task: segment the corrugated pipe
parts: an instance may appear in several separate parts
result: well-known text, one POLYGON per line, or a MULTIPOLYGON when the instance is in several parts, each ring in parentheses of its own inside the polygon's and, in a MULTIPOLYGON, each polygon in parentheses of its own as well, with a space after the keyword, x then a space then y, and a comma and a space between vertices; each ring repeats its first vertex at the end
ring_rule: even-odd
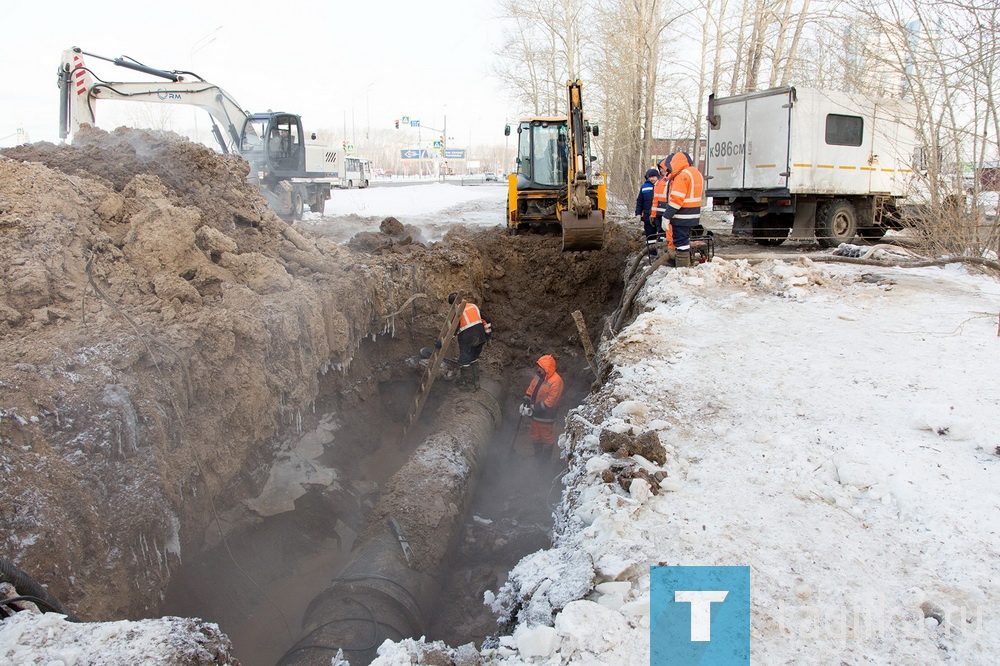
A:
MULTIPOLYGON (((71 612, 65 609, 55 597, 49 593, 47 589, 35 581, 22 570, 7 559, 0 557, 0 583, 9 583, 13 585, 19 595, 15 600, 23 600, 35 603, 42 612, 53 612, 65 615, 68 621, 79 622, 78 618, 71 612)), ((13 603, 15 599, 7 600, 13 603)), ((0 612, 0 617, 4 616, 0 612)), ((11 610, 15 609, 11 606, 11 610)))
POLYGON ((463 525, 472 499, 480 459, 501 424, 501 385, 485 379, 477 392, 454 392, 439 410, 433 433, 427 436, 405 465, 387 483, 341 574, 311 602, 305 613, 301 638, 280 660, 277 666, 328 665, 339 648, 352 665, 367 664, 376 657, 376 648, 387 638, 395 640, 426 635, 426 625, 442 583, 443 568, 463 525))

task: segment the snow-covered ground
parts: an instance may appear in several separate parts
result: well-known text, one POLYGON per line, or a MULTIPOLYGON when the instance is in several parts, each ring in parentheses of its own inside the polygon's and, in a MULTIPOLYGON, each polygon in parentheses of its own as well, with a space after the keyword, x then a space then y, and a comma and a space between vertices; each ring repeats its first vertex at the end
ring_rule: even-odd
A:
MULTIPOLYGON (((487 662, 513 664, 650 664, 650 565, 743 565, 751 570, 751 656, 755 664, 995 664, 1000 653, 1000 408, 1000 328, 1000 282, 960 267, 909 269, 768 260, 757 264, 719 259, 692 269, 659 269, 639 294, 636 319, 603 349, 615 366, 609 383, 566 418, 574 437, 563 435, 559 446, 572 452, 555 546, 522 559, 505 587, 483 601, 519 620, 515 633, 482 653, 487 662), (628 491, 601 478, 615 460, 597 447, 601 430, 636 436, 651 430, 667 450, 664 466, 635 459, 635 465, 668 473, 655 496, 644 481, 633 481, 628 491)), ((485 212, 502 200, 503 188, 423 185, 410 188, 376 188, 345 194, 365 198, 366 216, 392 215, 411 225, 399 206, 408 202, 409 213, 432 221, 476 192, 485 212), (438 208, 424 208, 423 193, 406 189, 434 191, 438 208)), ((87 663, 88 655, 59 644, 60 622, 44 626, 50 649, 30 652, 16 642, 21 633, 0 623, 0 663, 87 663)), ((376 665, 408 664, 427 647, 414 640, 383 644, 376 665)), ((113 645, 104 646, 102 663, 116 663, 113 645)))
POLYGON ((418 241, 437 242, 454 225, 485 227, 505 225, 506 184, 475 179, 466 180, 455 179, 445 182, 428 182, 417 185, 400 185, 393 181, 377 183, 369 188, 333 191, 322 214, 306 212, 300 224, 342 244, 361 231, 378 231, 382 220, 391 215, 407 226, 419 229, 418 241))

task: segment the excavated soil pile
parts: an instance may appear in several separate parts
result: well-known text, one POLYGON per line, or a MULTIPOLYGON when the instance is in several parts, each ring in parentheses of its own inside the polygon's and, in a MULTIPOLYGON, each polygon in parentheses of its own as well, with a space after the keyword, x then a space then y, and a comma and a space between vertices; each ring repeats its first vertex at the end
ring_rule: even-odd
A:
POLYGON ((580 308, 596 334, 603 311, 620 288, 621 264, 634 243, 612 230, 605 252, 561 254, 557 238, 508 237, 500 230, 451 232, 442 244, 427 246, 399 238, 387 224, 379 242, 354 250, 302 234, 269 211, 257 190, 246 183, 247 163, 237 156, 223 156, 171 134, 121 129, 111 133, 90 129, 79 132, 72 146, 34 144, 4 151, 0 161, 0 415, 0 550, 86 621, 154 616, 181 557, 199 551, 215 518, 261 490, 281 434, 332 410, 347 431, 370 428, 373 413, 399 419, 406 405, 398 396, 380 394, 380 386, 415 376, 403 360, 436 335, 449 291, 458 290, 482 303, 497 332, 483 360, 494 373, 531 364, 540 353, 554 351, 565 355, 564 376, 585 380, 587 371, 570 313, 580 308))

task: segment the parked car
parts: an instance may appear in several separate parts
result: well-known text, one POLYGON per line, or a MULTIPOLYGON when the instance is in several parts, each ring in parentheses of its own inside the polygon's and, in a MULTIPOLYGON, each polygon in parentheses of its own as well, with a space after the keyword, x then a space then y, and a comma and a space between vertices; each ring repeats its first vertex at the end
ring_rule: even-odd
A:
POLYGON ((491 172, 485 172, 484 177, 486 182, 487 181, 497 181, 498 179, 497 175, 495 172, 489 171, 491 172))

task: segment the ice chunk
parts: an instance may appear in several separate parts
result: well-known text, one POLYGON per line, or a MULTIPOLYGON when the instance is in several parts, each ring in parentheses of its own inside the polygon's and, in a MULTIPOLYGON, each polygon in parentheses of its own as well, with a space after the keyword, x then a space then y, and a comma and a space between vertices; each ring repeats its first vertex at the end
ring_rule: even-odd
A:
POLYGON ((612 409, 612 415, 619 418, 626 419, 630 417, 644 417, 649 408, 645 403, 633 400, 626 400, 621 402, 612 409))
POLYGON ((555 628, 546 626, 527 627, 521 624, 514 633, 514 638, 518 650, 521 655, 528 658, 537 657, 547 658, 555 651, 559 640, 559 635, 555 628))

